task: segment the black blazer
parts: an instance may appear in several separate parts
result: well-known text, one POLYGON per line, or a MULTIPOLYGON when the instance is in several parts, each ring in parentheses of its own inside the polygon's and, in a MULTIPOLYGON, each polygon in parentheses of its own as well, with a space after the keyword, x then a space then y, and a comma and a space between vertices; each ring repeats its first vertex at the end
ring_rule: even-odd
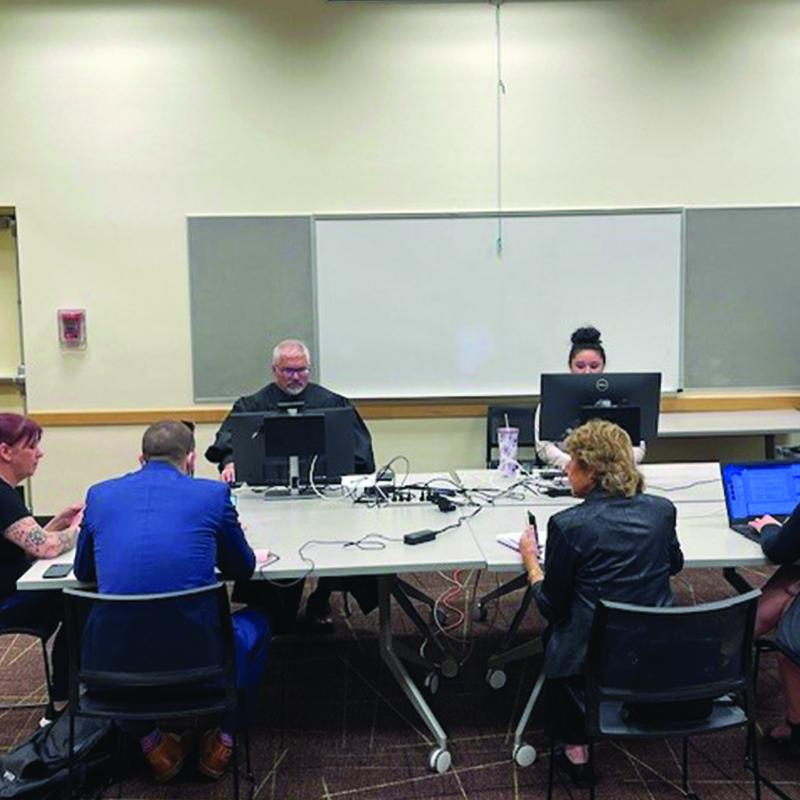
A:
POLYGON ((596 601, 600 599, 654 606, 669 606, 672 600, 669 576, 680 571, 683 565, 683 556, 676 535, 676 508, 668 499, 638 493, 633 498, 611 496, 596 488, 582 504, 559 512, 549 519, 546 547, 545 579, 534 587, 534 595, 541 612, 550 624, 545 660, 545 673, 550 678, 561 678, 582 673, 596 601))

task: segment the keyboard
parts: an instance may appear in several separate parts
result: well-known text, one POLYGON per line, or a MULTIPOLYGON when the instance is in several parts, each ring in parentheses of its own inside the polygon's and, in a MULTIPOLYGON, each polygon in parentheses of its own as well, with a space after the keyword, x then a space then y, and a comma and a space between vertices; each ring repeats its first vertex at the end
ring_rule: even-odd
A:
POLYGON ((730 526, 732 530, 744 536, 752 541, 760 542, 760 533, 747 524, 734 524, 730 526))
MULTIPOLYGON (((760 533, 748 524, 743 524, 731 524, 731 529, 751 540, 756 542, 760 542, 760 533)), ((775 519, 782 524, 787 519, 787 515, 774 515, 775 519)))

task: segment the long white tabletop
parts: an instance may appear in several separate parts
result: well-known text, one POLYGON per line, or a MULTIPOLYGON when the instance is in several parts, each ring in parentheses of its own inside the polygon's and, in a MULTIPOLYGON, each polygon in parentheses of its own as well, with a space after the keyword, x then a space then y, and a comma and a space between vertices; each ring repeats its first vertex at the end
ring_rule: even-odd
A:
MULTIPOLYGON (((645 478, 646 491, 669 498, 674 502, 692 502, 725 501, 720 477, 719 464, 715 462, 699 462, 695 463, 641 464, 640 468, 645 478)), ((478 498, 496 505, 527 505, 531 504, 560 507, 578 502, 572 497, 547 497, 534 488, 535 479, 528 484, 521 483, 521 478, 508 478, 501 476, 497 470, 479 469, 457 470, 456 476, 463 487, 481 494, 478 498)))
POLYGON ((769 436, 779 434, 793 433, 800 431, 800 409, 776 409, 770 410, 679 412, 660 413, 658 437, 741 436, 769 436))
MULTIPOLYGON (((467 508, 444 514, 435 505, 407 502, 373 506, 339 498, 265 499, 262 494, 243 489, 236 492, 237 507, 248 541, 254 549, 267 549, 278 556, 278 561, 268 566, 257 566, 254 579, 291 579, 310 574, 322 576, 419 572, 486 566, 466 523, 430 542, 413 546, 402 543, 404 534, 423 529, 436 530, 455 523, 471 511, 467 508)), ((59 579, 45 579, 42 574, 52 563, 71 563, 75 553, 69 551, 56 559, 38 561, 16 582, 20 590, 53 589, 79 585, 73 574, 59 579)), ((449 473, 414 473, 408 476, 406 484, 447 485, 453 481, 449 473)))
POLYGON ((483 558, 465 522, 434 540, 420 545, 406 545, 403 541, 404 534, 423 529, 435 530, 457 523, 460 517, 470 514, 470 508, 444 514, 431 504, 396 504, 373 507, 363 505, 299 500, 282 503, 266 502, 254 495, 240 495, 238 509, 249 540, 253 548, 266 548, 280 556, 279 562, 258 571, 258 578, 292 578, 312 571, 315 576, 405 573, 483 566, 483 558))
MULTIPOLYGON (((719 502, 678 503, 678 536, 684 555, 686 568, 713 568, 759 566, 767 563, 759 545, 729 529, 724 504, 719 502)), ((525 515, 520 508, 508 506, 485 509, 469 522, 470 528, 482 552, 489 571, 520 572, 522 568, 519 552, 497 542, 497 534, 521 531, 526 523, 525 515)), ((562 509, 543 505, 531 507, 537 517, 540 539, 546 548, 547 523, 550 517, 562 509)))

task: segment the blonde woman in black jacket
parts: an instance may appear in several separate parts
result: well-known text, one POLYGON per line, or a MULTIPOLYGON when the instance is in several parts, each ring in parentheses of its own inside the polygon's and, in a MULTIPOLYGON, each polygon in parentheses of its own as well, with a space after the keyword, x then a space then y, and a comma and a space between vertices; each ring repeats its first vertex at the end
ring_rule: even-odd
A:
POLYGON ((536 541, 530 529, 523 535, 520 547, 538 607, 549 624, 545 654, 547 728, 562 744, 555 761, 579 783, 586 781, 588 756, 582 716, 572 700, 571 689, 582 687, 582 675, 595 605, 600 599, 654 606, 671 605, 670 576, 682 570, 683 557, 676 535, 676 508, 668 499, 643 494, 643 479, 635 466, 630 438, 621 428, 607 421, 592 420, 574 431, 564 443, 570 459, 565 468, 574 494, 585 502, 554 514, 548 524, 545 571, 539 565, 536 541))

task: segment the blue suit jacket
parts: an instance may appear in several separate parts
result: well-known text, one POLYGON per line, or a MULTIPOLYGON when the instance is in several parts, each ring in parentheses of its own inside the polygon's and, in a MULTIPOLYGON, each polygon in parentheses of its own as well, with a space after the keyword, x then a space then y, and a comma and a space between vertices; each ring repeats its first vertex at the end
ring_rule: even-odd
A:
POLYGON ((101 593, 124 594, 170 592, 207 585, 216 581, 214 567, 218 567, 224 579, 249 579, 255 567, 255 556, 247 543, 235 509, 231 503, 229 488, 221 482, 188 477, 166 461, 149 461, 139 471, 97 484, 89 489, 74 565, 74 572, 78 580, 97 583, 101 593))

